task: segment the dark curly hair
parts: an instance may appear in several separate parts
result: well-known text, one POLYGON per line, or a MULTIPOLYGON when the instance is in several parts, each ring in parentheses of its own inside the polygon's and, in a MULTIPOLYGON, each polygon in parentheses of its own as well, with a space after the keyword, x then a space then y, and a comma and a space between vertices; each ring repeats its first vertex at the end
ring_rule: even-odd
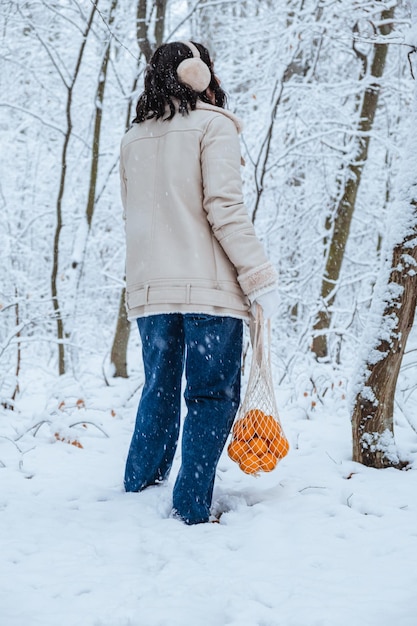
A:
POLYGON ((186 85, 179 82, 177 74, 177 68, 182 61, 193 56, 192 52, 188 46, 181 42, 174 42, 164 44, 157 48, 150 61, 145 73, 144 90, 139 98, 136 109, 136 116, 132 123, 139 123, 152 118, 165 118, 167 104, 171 114, 165 120, 171 120, 176 112, 175 99, 179 104, 178 109, 181 114, 188 114, 189 110, 194 110, 198 99, 204 102, 224 108, 227 98, 225 94, 213 72, 213 64, 210 58, 209 51, 201 44, 192 42, 200 52, 200 58, 209 67, 211 74, 211 80, 207 90, 211 92, 213 99, 209 99, 206 92, 198 93, 186 85))

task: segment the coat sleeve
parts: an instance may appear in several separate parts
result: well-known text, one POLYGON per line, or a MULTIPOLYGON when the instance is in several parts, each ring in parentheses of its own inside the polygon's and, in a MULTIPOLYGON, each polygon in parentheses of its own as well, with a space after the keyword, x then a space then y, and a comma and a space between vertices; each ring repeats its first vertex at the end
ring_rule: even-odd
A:
POLYGON ((258 238, 243 201, 241 176, 240 171, 241 158, 238 134, 234 122, 220 113, 210 121, 202 138, 201 156, 203 187, 203 203, 212 231, 237 271, 238 281, 244 293, 252 301, 260 294, 270 290, 276 285, 277 273, 267 257, 261 243, 258 238))

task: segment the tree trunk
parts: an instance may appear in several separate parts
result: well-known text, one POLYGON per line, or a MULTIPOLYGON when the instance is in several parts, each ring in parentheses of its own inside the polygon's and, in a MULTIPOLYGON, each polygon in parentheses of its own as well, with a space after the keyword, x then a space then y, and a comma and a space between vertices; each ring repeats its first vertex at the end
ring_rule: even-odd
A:
POLYGON ((124 300, 125 296, 125 291, 124 288, 120 299, 118 317, 114 339, 111 351, 111 355, 110 359, 113 367, 113 376, 116 377, 128 378, 127 361, 127 352, 130 330, 130 325, 127 319, 125 304, 124 300))
MULTIPOLYGON (((383 265, 375 290, 363 343, 367 347, 367 352, 360 365, 352 418, 353 450, 353 460, 376 468, 391 466, 403 467, 395 449, 393 413, 396 386, 408 337, 414 321, 417 302, 417 157, 415 148, 417 137, 417 93, 416 89, 407 149, 397 185, 397 200, 393 207, 389 218, 394 227, 390 229, 388 224, 385 246, 391 245, 384 257, 391 262, 387 269, 387 262, 383 265)), ((413 5, 413 23, 417 24, 417 0, 413 5)), ((417 48, 413 47, 413 56, 417 57, 417 48)))
MULTIPOLYGON (((389 292, 400 293, 386 305, 380 322, 395 321, 388 338, 381 340, 375 350, 381 354, 377 363, 374 350, 366 365, 366 377, 363 388, 356 397, 352 419, 353 441, 353 460, 373 467, 380 468, 399 464, 398 458, 387 449, 392 441, 394 432, 393 421, 394 398, 398 376, 408 337, 414 321, 417 299, 417 247, 415 243, 417 228, 416 224, 414 234, 395 247, 392 257, 392 269, 388 285, 389 292), (414 238, 414 248, 408 247, 414 238)), ((417 198, 413 205, 417 220, 417 198)))
POLYGON ((136 36, 139 49, 142 54, 148 63, 152 55, 152 47, 148 35, 148 30, 149 26, 148 21, 148 12, 147 8, 148 4, 148 0, 138 0, 137 13, 136 32, 136 36))
POLYGON ((158 47, 162 44, 164 39, 165 23, 166 10, 167 0, 155 0, 156 8, 156 16, 154 34, 155 32, 155 37, 156 47, 158 47))
POLYGON ((58 292, 57 280, 59 265, 59 255, 60 239, 62 228, 62 206, 65 189, 68 161, 68 149, 72 131, 72 118, 71 114, 73 90, 79 73, 88 35, 90 31, 97 6, 96 2, 92 8, 83 36, 73 75, 69 84, 65 83, 67 89, 66 118, 67 124, 62 152, 61 165, 61 173, 56 208, 56 220, 53 250, 53 262, 51 276, 51 292, 55 318, 57 326, 58 354, 58 367, 59 375, 65 374, 66 370, 66 363, 64 342, 65 338, 64 327, 58 292))
MULTIPOLYGON (((74 372, 78 370, 78 350, 76 338, 76 328, 77 308, 79 304, 78 296, 87 247, 96 205, 97 184, 99 171, 99 160, 104 98, 105 89, 108 73, 111 45, 111 37, 106 42, 98 74, 96 90, 94 98, 95 107, 93 136, 91 150, 89 186, 84 219, 82 218, 74 240, 71 262, 68 270, 69 284, 68 291, 71 295, 69 307, 66 311, 70 321, 67 325, 66 334, 71 337, 71 348, 67 352, 70 357, 71 362, 74 372)), ((114 14, 117 7, 118 0, 112 0, 109 11, 107 25, 110 30, 114 21, 114 14)))
MULTIPOLYGON (((125 289, 123 289, 121 295, 119 303, 119 310, 115 333, 111 350, 111 355, 110 359, 113 367, 113 376, 126 378, 128 377, 127 364, 127 350, 130 332, 130 325, 127 319, 125 307, 125 289)), ((149 24, 148 21, 147 0, 139 0, 137 10, 137 22, 136 27, 138 47, 148 63, 152 55, 153 51, 148 35, 149 24)), ((162 44, 163 40, 167 0, 158 0, 156 3, 156 17, 154 30, 156 45, 157 47, 162 44)), ((129 127, 131 115, 132 102, 130 101, 128 107, 126 122, 126 128, 129 127)), ((132 93, 136 90, 137 82, 137 76, 133 83, 132 93)))
MULTIPOLYGON (((322 303, 313 328, 314 334, 312 345, 312 350, 318 358, 326 357, 328 353, 327 335, 329 330, 332 316, 332 307, 334 303, 341 269, 363 170, 367 159, 370 141, 370 134, 376 115, 380 89, 379 80, 382 76, 384 71, 388 49, 388 44, 379 44, 375 44, 370 72, 370 77, 377 79, 366 88, 360 109, 358 130, 362 137, 358 142, 357 159, 348 166, 345 186, 336 210, 333 226, 333 233, 329 248, 321 289, 320 299, 322 303)), ((391 32, 394 13, 394 7, 381 13, 381 21, 386 22, 380 28, 380 34, 386 36, 391 32)))
MULTIPOLYGON (((89 190, 86 208, 86 218, 89 232, 91 227, 94 213, 95 206, 98 171, 100 142, 101 136, 102 114, 105 87, 107 78, 108 63, 110 58, 111 39, 106 46, 99 74, 95 99, 96 106, 95 111, 94 131, 91 160, 89 190)), ((114 12, 117 6, 118 0, 113 0, 110 10, 108 22, 108 26, 111 27, 114 20, 114 12)))

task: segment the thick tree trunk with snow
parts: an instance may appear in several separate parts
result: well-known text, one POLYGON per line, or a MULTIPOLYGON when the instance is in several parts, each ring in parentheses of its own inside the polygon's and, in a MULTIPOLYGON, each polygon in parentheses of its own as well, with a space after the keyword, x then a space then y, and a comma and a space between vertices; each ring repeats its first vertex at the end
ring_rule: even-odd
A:
MULTIPOLYGON (((372 467, 403 466, 395 450, 393 411, 397 381, 408 337, 414 321, 417 302, 417 156, 416 151, 417 129, 417 93, 416 89, 407 147, 397 185, 397 199, 388 217, 385 259, 391 262, 389 267, 385 261, 376 285, 368 322, 362 342, 365 347, 364 357, 359 365, 358 378, 354 383, 354 397, 352 420, 353 442, 353 460, 372 467)), ((417 57, 417 0, 412 1, 413 25, 410 38, 411 57, 417 57)))
MULTIPOLYGON (((417 232, 417 231, 394 249, 392 260, 392 270, 388 287, 388 293, 399 294, 391 299, 384 309, 382 319, 393 322, 389 337, 382 339, 375 349, 381 357, 372 350, 366 366, 366 378, 363 386, 355 401, 352 419, 353 441, 353 460, 377 468, 399 465, 399 460, 390 448, 393 441, 393 414, 396 385, 408 337, 414 321, 417 299, 417 247, 415 243, 417 232), (410 249, 411 240, 414 239, 414 247, 410 249)), ((417 214, 417 204, 414 205, 417 214)))

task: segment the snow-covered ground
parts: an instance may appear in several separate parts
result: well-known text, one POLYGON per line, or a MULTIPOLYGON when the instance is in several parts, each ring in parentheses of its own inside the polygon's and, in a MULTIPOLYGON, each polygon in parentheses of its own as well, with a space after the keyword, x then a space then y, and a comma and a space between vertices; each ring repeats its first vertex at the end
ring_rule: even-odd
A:
POLYGON ((401 452, 411 463, 409 471, 370 469, 351 462, 350 424, 343 389, 330 391, 312 410, 310 395, 301 393, 297 403, 291 402, 284 389, 279 393, 283 424, 293 448, 274 472, 256 478, 244 475, 224 454, 219 466, 215 498, 217 511, 224 511, 220 523, 188 527, 169 517, 172 482, 137 494, 125 494, 122 487, 124 462, 134 422, 139 378, 112 382, 109 388, 93 376, 84 376, 82 386, 71 379, 34 381, 18 405, 19 412, 2 412, 0 423, 0 623, 4 626, 392 626, 415 626, 417 622, 417 437, 406 423, 397 424, 396 436, 401 452), (64 441, 79 441, 82 448, 64 441))

